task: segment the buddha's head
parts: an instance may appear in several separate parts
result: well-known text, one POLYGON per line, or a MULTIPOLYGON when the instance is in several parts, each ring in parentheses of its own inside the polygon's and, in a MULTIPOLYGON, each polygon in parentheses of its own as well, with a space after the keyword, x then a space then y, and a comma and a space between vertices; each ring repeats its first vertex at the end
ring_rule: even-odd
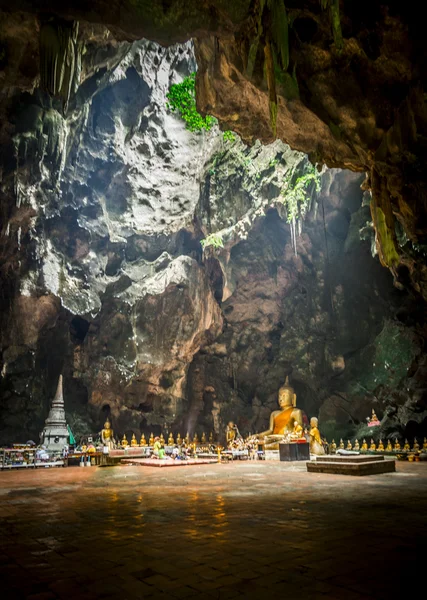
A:
POLYGON ((318 419, 316 417, 312 417, 310 420, 310 426, 313 428, 317 428, 318 426, 318 419))
POLYGON ((289 377, 286 378, 285 384, 280 388, 279 392, 278 401, 281 408, 288 408, 286 407, 296 406, 296 394, 293 388, 289 383, 289 377))
POLYGON ((228 428, 230 429, 234 428, 234 422, 230 421, 229 423, 228 421, 228 428))
POLYGON ((108 417, 104 425, 104 429, 108 429, 107 430, 111 428, 111 425, 109 420, 108 417))

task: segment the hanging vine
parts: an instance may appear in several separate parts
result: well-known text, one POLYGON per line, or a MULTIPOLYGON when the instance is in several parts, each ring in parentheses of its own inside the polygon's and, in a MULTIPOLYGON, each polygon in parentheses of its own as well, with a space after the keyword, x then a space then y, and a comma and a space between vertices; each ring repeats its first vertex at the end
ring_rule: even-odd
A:
POLYGON ((281 193, 281 198, 287 212, 287 221, 290 225, 292 246, 297 255, 296 236, 296 224, 299 223, 299 234, 301 220, 305 217, 309 209, 313 195, 319 192, 321 187, 321 176, 314 165, 308 164, 305 168, 303 174, 297 177, 294 171, 289 173, 285 180, 281 193))

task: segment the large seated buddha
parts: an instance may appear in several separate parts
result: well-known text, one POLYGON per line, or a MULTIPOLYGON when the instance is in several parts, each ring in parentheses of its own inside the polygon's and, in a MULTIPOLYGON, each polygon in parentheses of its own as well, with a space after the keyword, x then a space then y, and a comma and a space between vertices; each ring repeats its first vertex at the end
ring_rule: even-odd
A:
POLYGON ((295 435, 295 430, 302 431, 308 422, 307 418, 302 410, 296 408, 296 393, 289 383, 289 379, 287 376, 285 383, 279 390, 278 399, 280 410, 272 411, 270 419, 269 429, 256 435, 264 444, 264 448, 270 450, 279 448, 278 443, 291 440, 295 435), (296 422, 300 427, 295 427, 296 422))

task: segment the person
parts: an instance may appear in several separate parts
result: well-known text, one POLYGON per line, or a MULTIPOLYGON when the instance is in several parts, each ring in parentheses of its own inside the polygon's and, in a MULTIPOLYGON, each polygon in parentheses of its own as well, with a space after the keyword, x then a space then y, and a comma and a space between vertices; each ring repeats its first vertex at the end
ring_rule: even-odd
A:
POLYGON ((162 447, 159 436, 156 436, 154 439, 153 452, 153 457, 156 458, 160 458, 159 454, 162 447))
POLYGON ((179 449, 177 445, 175 444, 172 451, 172 458, 176 460, 179 456, 179 449))

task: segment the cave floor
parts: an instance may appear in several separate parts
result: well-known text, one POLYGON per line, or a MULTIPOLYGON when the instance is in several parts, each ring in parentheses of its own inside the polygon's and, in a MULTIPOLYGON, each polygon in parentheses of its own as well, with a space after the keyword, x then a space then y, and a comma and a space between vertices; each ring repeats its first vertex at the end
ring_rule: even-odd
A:
POLYGON ((179 469, 155 469, 147 467, 78 468, 0 472, 0 595, 6 600, 21 598, 32 600, 74 599, 91 600, 98 598, 120 599, 227 598, 313 598, 339 600, 394 598, 399 591, 407 596, 422 578, 427 546, 427 463, 397 463, 397 473, 360 478, 306 473, 305 463, 237 462, 229 464, 204 465, 179 469))

